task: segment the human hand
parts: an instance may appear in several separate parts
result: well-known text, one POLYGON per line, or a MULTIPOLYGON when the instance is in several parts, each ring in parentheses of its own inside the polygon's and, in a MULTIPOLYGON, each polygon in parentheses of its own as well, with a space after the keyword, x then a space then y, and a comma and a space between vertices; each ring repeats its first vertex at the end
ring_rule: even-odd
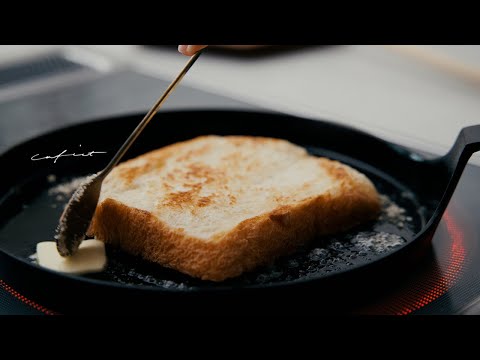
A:
POLYGON ((179 45, 178 47, 178 51, 184 55, 188 56, 192 56, 193 55, 200 50, 208 46, 209 45, 179 45))

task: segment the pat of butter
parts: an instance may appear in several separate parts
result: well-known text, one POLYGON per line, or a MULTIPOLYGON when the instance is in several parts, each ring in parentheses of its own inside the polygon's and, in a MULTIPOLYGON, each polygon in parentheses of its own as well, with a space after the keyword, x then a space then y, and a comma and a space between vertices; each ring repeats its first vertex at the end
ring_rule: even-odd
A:
POLYGON ((107 262, 105 251, 105 246, 103 242, 98 240, 92 239, 94 240, 84 240, 80 245, 78 250, 73 256, 67 257, 62 257, 58 252, 55 241, 41 242, 37 244, 37 261, 40 266, 53 270, 66 273, 78 274, 82 274, 95 272, 99 272, 103 270, 107 262))

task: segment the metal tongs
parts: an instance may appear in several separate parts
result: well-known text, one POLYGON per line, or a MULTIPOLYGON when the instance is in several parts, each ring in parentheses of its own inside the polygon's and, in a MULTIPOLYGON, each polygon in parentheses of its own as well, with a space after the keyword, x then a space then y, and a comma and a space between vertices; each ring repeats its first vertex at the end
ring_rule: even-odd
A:
POLYGON ((185 66, 145 116, 118 151, 108 165, 101 171, 87 178, 71 197, 60 218, 55 237, 58 251, 63 256, 70 256, 74 254, 85 237, 87 231, 96 209, 100 194, 102 182, 105 178, 118 163, 140 134, 145 128, 169 95, 186 74, 201 54, 201 50, 191 57, 185 66))

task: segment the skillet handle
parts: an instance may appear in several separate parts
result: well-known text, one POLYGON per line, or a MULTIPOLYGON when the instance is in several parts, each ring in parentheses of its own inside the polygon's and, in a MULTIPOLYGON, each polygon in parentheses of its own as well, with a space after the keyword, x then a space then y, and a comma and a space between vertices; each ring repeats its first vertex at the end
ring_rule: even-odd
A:
POLYGON ((460 132, 453 146, 450 150, 441 160, 448 168, 452 172, 452 176, 458 175, 458 179, 472 154, 480 150, 480 125, 475 125, 473 126, 465 127, 460 132))
POLYGON ((472 154, 480 150, 480 125, 473 125, 475 126, 464 127, 460 132, 454 144, 447 154, 433 161, 439 163, 446 173, 442 177, 446 178, 447 182, 443 187, 444 191, 443 196, 432 218, 439 222, 453 194, 465 167, 472 154))

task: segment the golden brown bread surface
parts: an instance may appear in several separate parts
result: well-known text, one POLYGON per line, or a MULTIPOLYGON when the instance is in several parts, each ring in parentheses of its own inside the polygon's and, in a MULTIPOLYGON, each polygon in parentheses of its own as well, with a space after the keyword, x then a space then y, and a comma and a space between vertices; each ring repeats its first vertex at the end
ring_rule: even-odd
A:
POLYGON ((201 279, 219 281, 236 276, 272 261, 279 256, 289 254, 315 237, 343 231, 376 217, 380 210, 379 194, 367 177, 355 170, 336 161, 311 156, 302 148, 283 140, 248 136, 203 136, 153 151, 118 165, 104 181, 100 198, 90 231, 96 238, 115 245, 130 253, 201 279))

